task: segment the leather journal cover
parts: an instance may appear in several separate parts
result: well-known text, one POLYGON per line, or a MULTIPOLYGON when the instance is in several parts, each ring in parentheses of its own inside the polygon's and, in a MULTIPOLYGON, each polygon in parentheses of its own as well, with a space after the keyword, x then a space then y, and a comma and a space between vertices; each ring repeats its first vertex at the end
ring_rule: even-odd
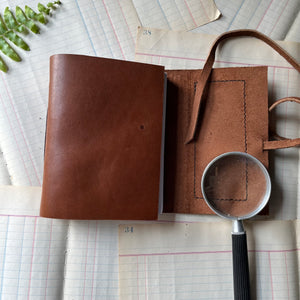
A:
MULTIPOLYGON (((253 30, 238 30, 221 34, 214 43, 202 70, 167 70, 167 90, 166 109, 164 108, 165 82, 164 67, 146 64, 78 55, 55 55, 50 60, 50 85, 45 150, 44 174, 40 215, 44 217, 68 219, 96 219, 149 220, 157 218, 158 212, 204 214, 212 213, 203 198, 201 190, 201 180, 204 169, 212 159, 226 152, 236 151, 250 153, 268 167, 268 150, 299 146, 300 139, 287 139, 273 134, 275 141, 269 139, 267 66, 212 69, 215 58, 215 53, 218 43, 230 37, 249 36, 261 39, 272 47, 300 72, 300 66, 293 58, 269 38, 253 30)), ((286 101, 300 101, 297 97, 286 97, 273 104, 269 110, 286 101)))
POLYGON ((50 81, 44 165, 44 172, 40 215, 44 217, 68 219, 138 219, 143 220, 158 219, 158 198, 159 192, 164 83, 164 67, 132 62, 78 55, 60 54, 50 58, 50 81))
POLYGON ((167 99, 165 157, 164 206, 162 211, 167 212, 194 214, 209 214, 213 213, 204 201, 201 191, 201 180, 204 169, 211 160, 222 153, 233 151, 247 152, 260 160, 268 168, 268 151, 263 150, 263 141, 268 141, 268 100, 267 67, 242 67, 240 68, 223 68, 213 69, 204 96, 205 101, 202 108, 203 113, 199 116, 198 130, 193 142, 186 144, 185 140, 191 118, 192 111, 196 88, 202 70, 175 70, 167 71, 168 82, 167 89, 167 99))

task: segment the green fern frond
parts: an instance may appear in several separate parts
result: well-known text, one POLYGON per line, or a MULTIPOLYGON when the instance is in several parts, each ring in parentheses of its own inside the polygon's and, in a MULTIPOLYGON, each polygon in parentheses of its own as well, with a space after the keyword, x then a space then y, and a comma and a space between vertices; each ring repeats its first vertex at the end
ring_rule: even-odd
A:
MULTIPOLYGON (((11 59, 15 61, 21 61, 21 58, 8 41, 12 42, 16 46, 28 52, 30 49, 28 45, 16 32, 23 34, 28 34, 28 29, 32 32, 36 34, 40 33, 40 28, 36 25, 35 21, 45 24, 47 23, 47 19, 45 15, 51 16, 51 12, 61 5, 61 1, 55 1, 47 4, 47 7, 40 3, 38 3, 38 9, 39 13, 37 13, 32 9, 26 5, 25 7, 25 11, 17 5, 13 14, 9 7, 6 7, 3 14, 3 18, 0 14, 0 51, 11 59)), ((8 68, 4 60, 0 56, 0 70, 7 73, 8 68)))
POLYGON ((0 14, 0 33, 1 35, 6 33, 8 30, 3 19, 2 18, 0 14))
POLYGON ((7 66, 1 57, 0 58, 0 70, 6 73, 8 71, 8 67, 7 66))
POLYGON ((7 42, 3 37, 0 37, 0 49, 3 53, 4 54, 11 58, 13 60, 18 62, 22 60, 21 59, 20 57, 15 51, 7 42))
POLYGON ((22 9, 18 6, 17 5, 15 12, 16 16, 16 20, 21 24, 23 24, 33 32, 33 33, 38 34, 40 31, 40 29, 32 20, 28 19, 27 18, 25 14, 22 9))
POLYGON ((32 19, 41 23, 42 24, 46 24, 47 22, 47 20, 43 13, 39 13, 39 14, 37 13, 29 7, 26 4, 25 9, 25 16, 26 14, 27 18, 32 19))
POLYGON ((41 13, 45 13, 46 15, 50 15, 51 8, 50 10, 50 8, 46 8, 43 4, 39 3, 38 4, 38 9, 41 13))
POLYGON ((57 6, 57 5, 61 5, 61 1, 55 1, 53 2, 49 2, 47 5, 47 7, 55 10, 57 6))
POLYGON ((4 36, 7 38, 13 43, 17 46, 23 49, 24 50, 29 51, 30 49, 27 43, 13 31, 11 30, 6 32, 5 31, 4 36))
POLYGON ((28 33, 26 27, 21 24, 18 24, 18 23, 13 13, 12 13, 8 7, 6 7, 4 13, 4 20, 6 24, 7 28, 18 31, 18 32, 23 33, 28 33))

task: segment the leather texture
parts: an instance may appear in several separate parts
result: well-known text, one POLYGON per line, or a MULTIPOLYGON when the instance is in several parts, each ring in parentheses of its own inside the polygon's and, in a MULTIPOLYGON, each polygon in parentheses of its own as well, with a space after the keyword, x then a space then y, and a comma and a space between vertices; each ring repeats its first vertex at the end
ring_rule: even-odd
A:
MULTIPOLYGON (((197 87, 194 99, 192 112, 190 121, 185 140, 185 143, 190 143, 194 139, 196 132, 197 124, 199 119, 201 107, 201 103, 204 97, 206 87, 211 73, 215 58, 215 54, 217 47, 221 42, 226 40, 230 38, 246 36, 256 38, 261 40, 270 46, 276 51, 300 73, 300 67, 299 63, 292 58, 288 53, 271 39, 265 35, 257 31, 253 30, 233 30, 222 34, 216 39, 211 48, 208 56, 205 63, 202 71, 199 75, 198 80, 199 83, 197 87)), ((294 145, 291 145, 292 148, 294 145)))
MULTIPOLYGON (((300 146, 300 139, 286 139, 274 134, 275 140, 269 140, 268 133, 268 122, 267 67, 213 69, 216 49, 221 42, 231 38, 245 36, 257 38, 268 44, 284 58, 300 73, 300 66, 288 53, 268 37, 254 30, 237 30, 223 33, 214 41, 202 71, 168 71, 168 98, 166 138, 165 179, 164 212, 211 214, 211 210, 206 205, 200 188, 202 174, 207 164, 215 157, 225 152, 236 151, 247 152, 257 158, 268 168, 268 150, 300 146)), ((275 106, 284 102, 281 98, 275 106)), ((297 102, 294 96, 292 101, 297 102)))
POLYGON ((41 217, 69 219, 93 219, 148 220, 157 219, 160 176, 160 165, 164 85, 164 67, 117 60, 76 55, 60 54, 50 58, 50 82, 45 153, 44 173, 40 213, 41 217))
POLYGON ((203 103, 203 114, 198 125, 197 134, 191 143, 185 144, 185 139, 193 109, 193 102, 201 70, 175 70, 167 71, 168 82, 167 91, 166 139, 164 203, 164 212, 203 214, 213 214, 204 201, 201 190, 201 180, 204 169, 211 160, 222 153, 233 151, 247 152, 260 160, 268 168, 268 151, 263 151, 263 141, 268 141, 268 104, 267 67, 248 67, 246 68, 223 68, 213 69, 207 87, 203 103))

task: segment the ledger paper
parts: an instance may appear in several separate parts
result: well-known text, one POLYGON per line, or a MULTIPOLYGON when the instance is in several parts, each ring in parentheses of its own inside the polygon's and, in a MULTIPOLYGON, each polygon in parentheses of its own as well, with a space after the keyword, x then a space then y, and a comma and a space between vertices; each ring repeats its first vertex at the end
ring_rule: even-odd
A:
MULTIPOLYGON (((220 222, 190 223, 138 224, 127 224, 119 227, 120 299, 149 299, 153 300, 164 299, 229 299, 233 299, 231 236, 231 222, 224 221, 220 222)), ((296 237, 299 232, 299 221, 258 221, 254 222, 245 222, 248 242, 251 291, 253 299, 263 300, 268 299, 284 299, 295 300, 299 299, 299 242, 296 237)))
POLYGON ((24 187, 8 186, 0 188, 0 299, 47 299, 51 300, 64 299, 119 299, 118 262, 118 246, 117 223, 108 221, 78 221, 49 219, 39 217, 39 202, 41 195, 41 187, 24 187))

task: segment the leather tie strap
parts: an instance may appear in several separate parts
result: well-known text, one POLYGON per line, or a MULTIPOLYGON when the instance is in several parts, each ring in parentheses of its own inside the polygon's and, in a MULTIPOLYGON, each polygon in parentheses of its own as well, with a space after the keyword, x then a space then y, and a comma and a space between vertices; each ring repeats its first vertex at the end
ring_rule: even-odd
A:
MULTIPOLYGON (((275 140, 269 141, 264 141, 263 144, 263 150, 272 150, 286 148, 298 146, 300 145, 300 138, 290 139, 289 139, 282 137, 275 133, 271 134, 275 140)), ((269 107, 269 112, 270 112, 277 106, 285 102, 294 102, 300 104, 300 98, 298 97, 286 97, 278 100, 269 107)))
POLYGON ((300 97, 285 97, 283 98, 278 100, 269 107, 269 112, 270 112, 277 106, 282 103, 287 102, 294 102, 300 104, 300 97))
POLYGON ((229 38, 236 37, 246 36, 258 38, 266 43, 279 53, 283 57, 300 73, 300 65, 282 48, 272 40, 265 35, 254 30, 233 30, 235 31, 230 31, 223 34, 218 37, 211 48, 197 84, 192 111, 191 117, 185 141, 185 145, 189 143, 194 139, 201 107, 201 102, 203 98, 204 91, 211 73, 213 64, 214 64, 216 48, 220 42, 229 38))

